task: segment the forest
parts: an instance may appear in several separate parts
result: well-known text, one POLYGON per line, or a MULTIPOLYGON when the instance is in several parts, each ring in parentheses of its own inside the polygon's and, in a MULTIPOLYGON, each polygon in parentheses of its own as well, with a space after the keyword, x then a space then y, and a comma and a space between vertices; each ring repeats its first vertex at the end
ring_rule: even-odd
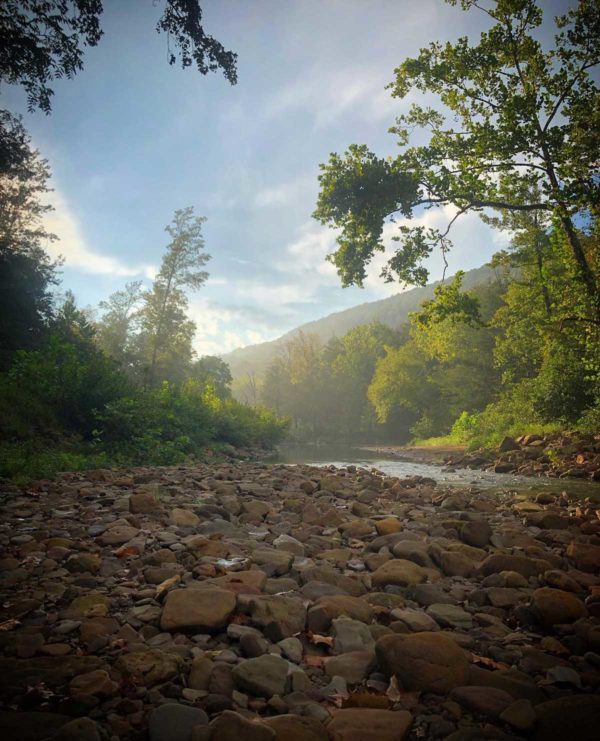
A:
MULTIPOLYGON (((46 227, 51 170, 18 116, 4 109, 0 118, 0 353, 1 475, 19 480, 48 476, 59 470, 138 464, 175 464, 224 447, 269 448, 288 438, 315 442, 444 441, 476 446, 496 446, 505 434, 567 430, 591 435, 600 429, 600 252, 598 214, 600 199, 600 96, 598 90, 600 15, 597 3, 582 0, 556 19, 552 44, 538 39, 544 9, 531 0, 503 1, 484 11, 491 25, 476 42, 433 43, 399 65, 388 88, 398 101, 419 91, 438 103, 412 103, 390 128, 400 150, 396 156, 379 157, 365 145, 353 144, 321 165, 315 221, 335 230, 337 248, 329 257, 343 286, 362 286, 370 263, 379 252, 388 258, 380 279, 397 282, 399 288, 427 285, 431 256, 447 262, 454 223, 469 213, 510 237, 509 246, 493 255, 489 279, 469 290, 462 289, 463 271, 445 280, 409 319, 394 326, 371 322, 325 341, 306 332, 292 338, 253 385, 252 395, 232 394, 232 374, 220 356, 198 356, 194 349, 195 325, 189 314, 189 296, 202 288, 209 277, 203 232, 205 219, 188 206, 176 210, 167 228, 162 262, 150 285, 132 280, 93 308, 82 308, 60 281, 61 264, 43 249, 55 237, 46 227), (448 217, 447 229, 421 226, 419 216, 436 208, 448 217)), ((51 79, 73 76, 83 65, 80 43, 94 46, 100 39, 97 12, 76 3, 82 15, 63 30, 33 2, 20 4, 37 17, 34 26, 10 4, 2 12, 2 28, 20 42, 8 46, 0 65, 2 81, 25 88, 30 108, 52 112, 51 79), (52 44, 45 44, 45 22, 56 33, 52 44), (33 52, 23 57, 27 37, 33 52)), ((180 53, 169 58, 204 73, 221 69, 232 84, 236 82, 236 58, 196 25, 187 25, 175 11, 179 3, 169 3, 158 27, 178 41, 180 53)), ((481 10, 477 3, 465 0, 459 4, 470 14, 481 10)))

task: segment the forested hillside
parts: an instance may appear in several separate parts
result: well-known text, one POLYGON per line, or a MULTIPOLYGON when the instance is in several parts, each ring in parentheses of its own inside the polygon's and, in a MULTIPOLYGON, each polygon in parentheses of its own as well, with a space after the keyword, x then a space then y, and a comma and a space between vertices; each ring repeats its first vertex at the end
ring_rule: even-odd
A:
MULTIPOLYGON (((408 320, 409 313, 418 310, 422 302, 433 297, 434 289, 440 282, 435 282, 426 286, 412 287, 393 296, 373 302, 369 302, 341 311, 302 325, 286 333, 276 340, 243 347, 223 355, 222 359, 229 365, 234 382, 234 393, 241 395, 249 393, 248 386, 249 376, 258 379, 262 378, 269 363, 282 352, 289 341, 302 333, 313 335, 323 344, 335 337, 339 338, 356 326, 379 322, 393 329, 397 329, 408 320)), ((464 289, 470 289, 494 279, 494 272, 488 265, 465 272, 463 280, 464 289)))

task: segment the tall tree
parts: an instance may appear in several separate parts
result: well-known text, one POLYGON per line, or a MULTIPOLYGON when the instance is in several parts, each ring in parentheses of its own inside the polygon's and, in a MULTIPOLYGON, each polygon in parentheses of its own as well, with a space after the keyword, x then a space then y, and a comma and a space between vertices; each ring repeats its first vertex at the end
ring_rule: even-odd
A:
POLYGON ((451 246, 447 236, 455 219, 469 212, 524 212, 545 214, 554 219, 565 235, 578 280, 584 285, 594 321, 600 322, 600 297, 598 270, 579 233, 584 222, 597 217, 600 198, 597 155, 600 150, 600 93, 592 70, 600 64, 600 5, 594 0, 579 0, 578 5, 556 19, 557 30, 552 48, 545 48, 535 33, 542 23, 542 10, 534 0, 448 0, 452 5, 460 4, 464 10, 477 9, 487 15, 492 24, 475 45, 464 36, 455 43, 433 43, 396 68, 391 95, 401 99, 416 90, 439 96, 442 108, 413 104, 408 113, 399 117, 393 130, 404 150, 395 158, 381 159, 363 146, 352 145, 343 157, 332 153, 320 176, 321 189, 315 216, 323 223, 341 228, 337 251, 331 256, 344 285, 363 284, 365 268, 375 251, 383 251, 383 224, 399 215, 411 220, 418 206, 435 207, 453 206, 455 214, 444 231, 402 224, 396 238, 400 245, 382 273, 386 279, 425 284, 428 274, 422 263, 438 245, 444 253, 451 246), (409 147, 409 133, 416 129, 429 134, 427 144, 409 147), (534 201, 528 197, 533 191, 539 194, 534 201))
POLYGON ((169 365, 176 359, 183 364, 189 364, 193 355, 191 344, 196 325, 187 317, 188 304, 184 289, 198 290, 208 278, 208 273, 202 269, 211 257, 203 251, 205 244, 202 234, 202 225, 207 219, 194 216, 193 207, 176 210, 172 223, 164 230, 172 237, 151 290, 144 292, 144 304, 141 310, 141 338, 149 355, 147 382, 153 386, 157 380, 157 367, 160 363, 169 365))
POLYGON ((97 326, 97 341, 102 350, 119 363, 123 369, 133 372, 137 360, 135 352, 136 337, 139 326, 139 307, 142 297, 142 281, 135 281, 126 284, 124 289, 113 293, 106 301, 101 301, 99 307, 103 314, 97 326))
MULTIPOLYGON (((71 78, 83 68, 84 46, 97 46, 103 34, 99 23, 104 6, 101 0, 4 0, 0 5, 0 81, 23 86, 26 91, 30 110, 38 108, 49 114, 53 92, 49 85, 52 81, 64 77, 71 78)), ((202 75, 221 69, 231 85, 237 82, 236 54, 226 50, 222 44, 205 32, 202 23, 202 11, 198 0, 165 0, 159 4, 164 4, 164 10, 156 25, 157 32, 168 34, 168 61, 172 66, 179 59, 183 68, 194 65, 202 75)))
POLYGON ((51 260, 43 248, 44 243, 55 238, 44 229, 43 218, 48 209, 41 199, 48 192, 49 169, 47 163, 31 145, 31 141, 20 120, 5 111, 0 112, 0 369, 8 367, 16 349, 34 347, 52 315, 52 288, 58 281, 56 271, 59 263, 51 260))

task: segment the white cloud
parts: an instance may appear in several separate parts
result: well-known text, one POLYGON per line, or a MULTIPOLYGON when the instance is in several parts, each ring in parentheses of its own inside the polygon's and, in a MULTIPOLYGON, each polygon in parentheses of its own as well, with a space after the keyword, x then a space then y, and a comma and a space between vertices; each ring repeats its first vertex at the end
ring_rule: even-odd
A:
POLYGON ((156 267, 152 265, 130 265, 117 258, 94 251, 87 243, 85 238, 76 219, 72 213, 66 200, 59 190, 56 189, 48 195, 48 202, 55 209, 45 216, 44 223, 48 231, 58 236, 60 240, 48 243, 46 250, 52 258, 64 257, 66 266, 85 273, 100 274, 107 274, 126 277, 142 277, 153 279, 157 271, 156 267))

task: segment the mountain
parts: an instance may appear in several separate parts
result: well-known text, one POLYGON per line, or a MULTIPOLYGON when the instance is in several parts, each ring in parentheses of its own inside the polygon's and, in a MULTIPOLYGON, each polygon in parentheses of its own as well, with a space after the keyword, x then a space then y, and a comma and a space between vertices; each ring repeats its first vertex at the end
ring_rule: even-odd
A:
MULTIPOLYGON (((260 377, 274 358, 279 354, 286 342, 299 333, 316 334, 324 344, 335 336, 342 336, 351 329, 359 325, 378 321, 395 329, 407 321, 409 313, 417 310, 424 300, 432 298, 434 289, 440 282, 438 281, 423 287, 417 287, 381 300, 365 303, 302 325, 288 332, 275 340, 240 348, 222 356, 223 360, 229 364, 234 380, 251 375, 260 377)), ((471 289, 478 285, 490 282, 494 276, 494 271, 486 266, 464 272, 463 289, 471 289)))

